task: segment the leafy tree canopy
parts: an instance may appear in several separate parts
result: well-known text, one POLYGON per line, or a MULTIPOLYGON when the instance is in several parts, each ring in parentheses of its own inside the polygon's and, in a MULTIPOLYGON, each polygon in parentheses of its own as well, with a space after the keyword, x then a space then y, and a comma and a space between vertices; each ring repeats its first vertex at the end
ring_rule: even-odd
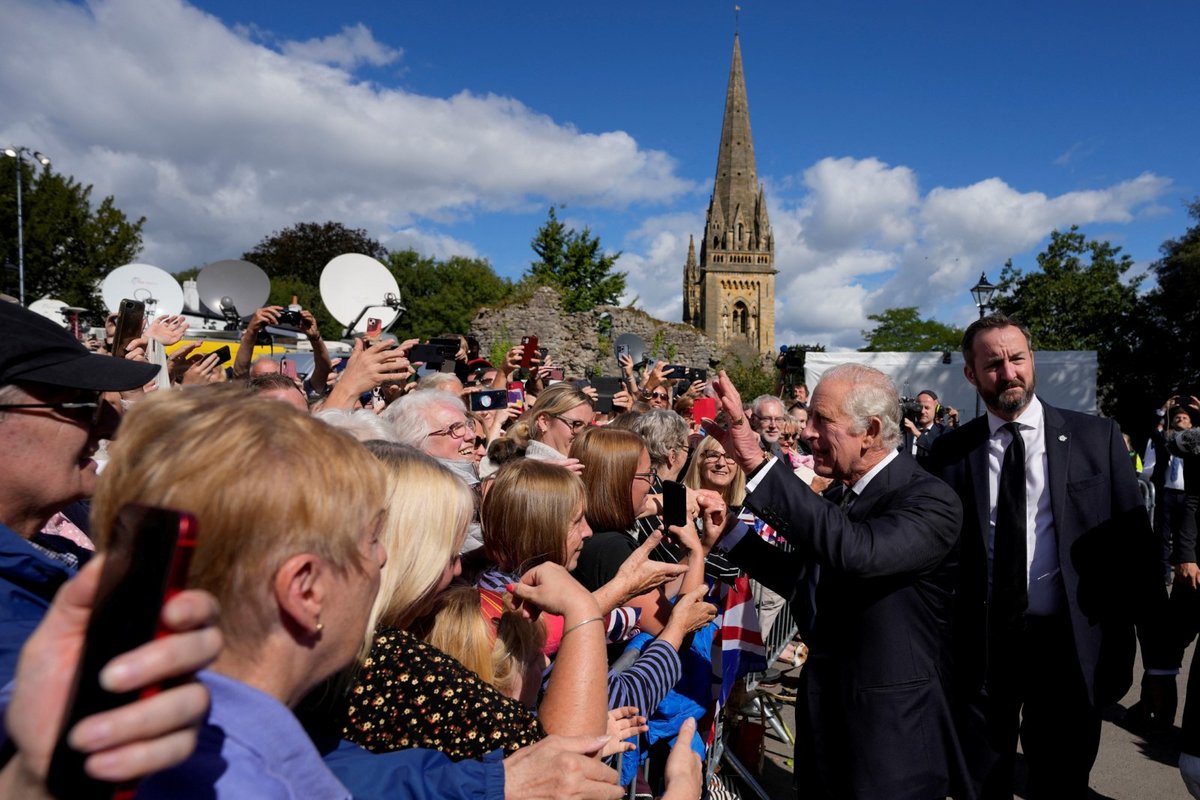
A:
POLYGON ((251 250, 243 254, 242 258, 259 266, 273 279, 277 277, 292 276, 311 286, 318 286, 322 269, 336 256, 348 253, 360 253, 384 261, 387 257, 387 249, 361 229, 352 229, 339 222, 300 223, 267 236, 251 250))
POLYGON ((859 350, 863 352, 900 352, 957 351, 961 343, 963 330, 930 318, 921 320, 917 306, 888 308, 880 314, 869 315, 868 320, 878 323, 871 331, 861 331, 867 345, 859 350))
POLYGON ((6 291, 16 297, 18 291, 18 256, 15 170, 19 169, 23 188, 22 207, 24 224, 25 298, 27 304, 45 296, 57 298, 71 305, 94 310, 93 321, 101 321, 105 311, 97 287, 102 278, 115 268, 134 261, 142 248, 142 228, 146 218, 131 221, 116 206, 112 196, 106 197, 94 208, 91 201, 92 188, 45 167, 36 172, 27 161, 2 158, 0 167, 14 169, 8 180, 0 181, 0 258, 14 268, 3 273, 6 291))
POLYGON ((607 254, 603 252, 599 238, 591 236, 587 226, 580 232, 570 229, 557 219, 556 210, 552 205, 549 210, 547 220, 538 230, 530 245, 537 257, 523 277, 523 282, 553 286, 562 292, 564 310, 568 312, 587 311, 598 305, 611 305, 617 303, 626 286, 626 273, 612 271, 621 253, 607 254))
POLYGON ((401 290, 401 300, 408 310, 392 330, 402 339, 414 337, 425 338, 451 333, 466 334, 475 315, 481 306, 492 305, 507 299, 513 291, 512 281, 497 275, 486 259, 453 256, 444 261, 422 256, 412 250, 391 252, 386 263, 396 278, 401 290))

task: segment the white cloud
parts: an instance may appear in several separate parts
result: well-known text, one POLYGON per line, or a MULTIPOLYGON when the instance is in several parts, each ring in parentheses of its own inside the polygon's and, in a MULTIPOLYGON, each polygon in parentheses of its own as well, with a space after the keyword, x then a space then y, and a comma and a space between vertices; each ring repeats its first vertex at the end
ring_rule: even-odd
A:
POLYGON ((668 201, 691 188, 666 152, 644 149, 624 131, 586 132, 558 122, 510 97, 463 92, 446 98, 424 96, 359 81, 349 69, 355 65, 392 63, 400 52, 359 24, 322 39, 265 46, 261 32, 233 31, 215 18, 179 0, 96 0, 86 5, 50 0, 8 0, 0 33, 0 95, 6 98, 6 119, 0 137, 34 143, 54 156, 56 169, 95 184, 98 197, 113 194, 126 214, 147 217, 144 258, 173 270, 242 252, 268 232, 302 221, 338 220, 378 235, 486 211, 507 210, 548 200, 602 208, 668 201))
POLYGON ((474 258, 480 255, 472 244, 447 235, 427 232, 415 227, 409 227, 397 231, 381 239, 381 243, 391 251, 412 249, 424 256, 440 259, 446 259, 452 256, 461 256, 467 258, 474 258))
POLYGON ((339 34, 297 42, 285 42, 281 48, 285 55, 351 70, 359 65, 386 66, 401 58, 402 51, 378 42, 366 25, 359 23, 352 26, 346 26, 339 34))

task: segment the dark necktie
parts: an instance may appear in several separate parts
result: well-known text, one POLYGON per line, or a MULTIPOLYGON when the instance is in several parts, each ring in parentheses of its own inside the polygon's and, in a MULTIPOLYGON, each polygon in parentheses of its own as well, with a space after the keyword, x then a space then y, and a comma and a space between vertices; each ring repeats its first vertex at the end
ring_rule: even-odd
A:
POLYGON ((997 498, 997 508, 993 550, 992 600, 989 618, 992 634, 1002 634, 1019 628, 1021 619, 1028 606, 1026 538, 1027 533, 1025 463, 1025 446, 1016 422, 1010 422, 1003 427, 1011 433, 1013 439, 1005 451, 1001 465, 997 498))

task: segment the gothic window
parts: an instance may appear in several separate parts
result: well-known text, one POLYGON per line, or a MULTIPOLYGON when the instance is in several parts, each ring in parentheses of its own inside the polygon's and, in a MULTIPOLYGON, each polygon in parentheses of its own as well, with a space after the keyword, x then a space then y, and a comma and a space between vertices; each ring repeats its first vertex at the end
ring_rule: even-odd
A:
POLYGON ((737 244, 739 248, 744 246, 744 238, 743 224, 739 221, 737 229, 737 244))
POLYGON ((744 302, 739 301, 734 304, 733 315, 733 333, 744 336, 748 334, 749 326, 749 310, 744 302))

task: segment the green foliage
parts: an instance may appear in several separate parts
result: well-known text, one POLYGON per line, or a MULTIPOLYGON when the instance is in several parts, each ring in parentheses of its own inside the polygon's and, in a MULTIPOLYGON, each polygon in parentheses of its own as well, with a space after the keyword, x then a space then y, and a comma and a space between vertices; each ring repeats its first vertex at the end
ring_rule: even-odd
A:
POLYGON ((369 237, 364 229, 349 229, 342 223, 329 221, 324 223, 300 223, 267 236, 241 258, 262 268, 270 278, 293 276, 309 286, 319 286, 320 275, 326 264, 336 256, 349 253, 359 253, 384 261, 389 253, 379 242, 369 237))
POLYGON ((536 285, 548 285, 558 288, 562 294, 564 310, 568 312, 587 311, 598 305, 611 305, 616 303, 625 289, 626 273, 612 271, 620 253, 606 254, 602 251, 599 238, 591 236, 588 227, 581 232, 566 228, 557 218, 554 206, 549 209, 547 221, 540 227, 530 245, 539 259, 533 262, 521 281, 536 285))
POLYGON ((879 314, 868 315, 868 319, 878 323, 871 331, 861 331, 868 346, 859 349, 863 352, 924 352, 938 350, 958 351, 962 337, 963 330, 931 319, 920 319, 917 306, 890 308, 879 314))
POLYGON ((488 361, 494 366, 498 367, 503 364, 507 354, 516 344, 511 332, 506 324, 502 324, 496 340, 492 344, 488 354, 488 361))
POLYGON ((408 310, 393 330, 401 339, 416 337, 424 338, 452 333, 466 334, 479 307, 494 305, 507 299, 513 292, 512 281, 497 275, 486 259, 453 256, 444 261, 422 256, 411 250, 392 253, 387 262, 400 287, 402 301, 408 310))
POLYGON ((1035 350, 1096 350, 1098 366, 1097 383, 1099 405, 1107 413, 1113 413, 1119 408, 1119 394, 1127 388, 1123 365, 1130 363, 1134 341, 1133 330, 1138 306, 1137 289, 1142 277, 1125 278, 1134 260, 1106 241, 1089 240, 1073 226, 1067 233, 1054 231, 1046 250, 1037 256, 1039 270, 1025 273, 1008 262, 1001 273, 998 294, 993 303, 996 309, 1017 319, 1029 327, 1035 350))
POLYGON ((116 206, 112 196, 104 198, 94 209, 91 202, 92 185, 85 186, 46 167, 35 173, 29 162, 0 157, 0 165, 7 173, 0 183, 0 259, 15 266, 13 272, 4 274, 5 287, 13 296, 17 295, 18 246, 16 224, 16 170, 21 169, 25 254, 25 300, 29 303, 48 295, 71 305, 93 309, 93 321, 100 322, 105 313, 97 288, 99 281, 116 267, 132 262, 141 251, 144 217, 132 222, 116 206))
POLYGON ((777 378, 773 371, 763 364, 761 360, 749 360, 732 354, 723 361, 721 368, 724 369, 745 402, 749 403, 752 399, 761 395, 777 393, 777 378))

